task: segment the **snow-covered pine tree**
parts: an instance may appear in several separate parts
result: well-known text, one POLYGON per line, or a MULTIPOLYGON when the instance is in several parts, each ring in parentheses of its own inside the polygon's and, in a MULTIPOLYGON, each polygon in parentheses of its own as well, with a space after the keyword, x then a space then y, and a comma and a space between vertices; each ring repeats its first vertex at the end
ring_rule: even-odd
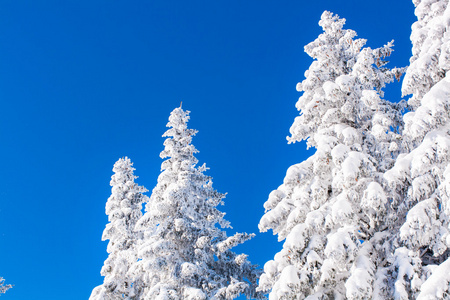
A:
POLYGON ((415 109, 419 106, 424 95, 438 82, 444 78, 447 70, 450 69, 450 51, 448 27, 448 21, 450 12, 447 8, 448 4, 448 0, 413 0, 415 7, 415 14, 418 19, 412 26, 411 40, 413 45, 410 61, 410 66, 407 71, 403 82, 402 91, 403 95, 412 95, 408 102, 411 107, 415 109))
POLYGON ((8 284, 6 284, 4 283, 5 279, 2 277, 0 277, 0 294, 4 294, 8 289, 12 288, 12 285, 8 284))
POLYGON ((450 218, 450 78, 448 72, 450 68, 450 8, 447 0, 414 0, 415 10, 418 20, 412 26, 411 40, 413 44, 413 55, 410 60, 411 64, 406 74, 402 89, 404 94, 413 94, 409 101, 412 111, 404 115, 405 126, 403 138, 409 146, 410 152, 398 158, 393 169, 388 171, 385 176, 395 191, 402 196, 398 212, 399 227, 398 240, 392 260, 392 287, 396 299, 450 299, 450 237, 449 232, 450 218))
POLYGON ((125 157, 118 160, 113 167, 114 174, 111 179, 112 193, 108 199, 106 205, 106 212, 109 221, 103 233, 102 240, 109 240, 107 251, 109 255, 105 262, 101 270, 101 275, 105 277, 103 284, 93 289, 90 300, 106 300, 129 299, 136 299, 135 296, 140 293, 140 283, 134 280, 134 276, 132 272, 134 266, 137 262, 137 244, 142 238, 142 232, 135 231, 135 224, 142 215, 142 203, 146 201, 146 196, 142 194, 147 191, 145 188, 136 184, 133 165, 129 158, 125 157))
POLYGON ((185 299, 183 300, 234 299, 241 294, 256 298, 260 297, 255 293, 256 281, 261 272, 247 260, 247 255, 243 254, 238 255, 229 249, 251 238, 253 234, 238 234, 228 237, 222 228, 230 227, 229 223, 223 218, 225 214, 218 210, 217 206, 223 203, 224 194, 217 192, 212 186, 211 178, 203 173, 208 169, 204 165, 197 166, 198 160, 193 155, 199 151, 190 143, 197 130, 188 129, 189 111, 185 111, 180 107, 171 112, 167 126, 169 128, 162 137, 166 137, 164 144, 165 148, 161 153, 161 158, 166 159, 161 166, 162 172, 147 204, 144 216, 138 221, 137 228, 144 231, 144 242, 139 249, 141 275, 145 288, 139 299, 154 300, 185 299))
POLYGON ((388 216, 388 201, 382 183, 382 172, 391 167, 399 150, 400 104, 394 104, 381 99, 383 85, 401 76, 403 69, 385 69, 383 59, 391 53, 392 42, 378 49, 363 48, 366 41, 362 39, 355 39, 356 32, 343 29, 345 20, 325 11, 319 23, 325 32, 305 47, 305 52, 315 60, 305 74, 306 79, 297 85, 297 90, 304 92, 295 106, 302 112, 295 120, 290 130, 289 142, 307 141, 308 147, 316 147, 316 152, 304 162, 290 167, 282 185, 270 194, 265 206, 266 212, 258 225, 262 232, 272 229, 280 241, 285 239, 283 249, 270 261, 265 264, 259 285, 261 291, 270 291, 269 300, 294 299, 371 299, 382 293, 383 273, 378 272, 386 261, 382 249, 378 246, 389 234, 383 226, 388 216))

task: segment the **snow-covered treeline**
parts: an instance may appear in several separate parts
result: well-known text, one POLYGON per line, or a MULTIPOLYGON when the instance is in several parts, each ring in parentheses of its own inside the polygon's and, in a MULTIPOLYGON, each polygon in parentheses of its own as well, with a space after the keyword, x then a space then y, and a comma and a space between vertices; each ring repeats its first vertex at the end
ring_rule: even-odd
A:
POLYGON ((328 11, 324 12, 319 23, 323 30, 317 39, 305 46, 305 52, 314 60, 296 89, 302 93, 296 105, 299 112, 290 129, 289 143, 304 141, 316 150, 309 158, 289 168, 282 184, 269 195, 259 226, 261 233, 271 230, 283 244, 282 250, 260 270, 249 262, 246 254, 237 254, 230 249, 252 238, 252 234, 240 233, 228 237, 223 229, 231 227, 218 207, 225 196, 214 189, 205 165, 199 165, 194 155, 197 151, 191 142, 197 131, 188 128, 189 112, 177 107, 170 115, 162 157, 161 173, 150 197, 145 196, 146 189, 136 184, 131 161, 127 158, 120 159, 115 165, 111 182, 112 194, 105 206, 109 221, 103 234, 103 240, 108 240, 108 257, 101 271, 105 282, 93 290, 91 300, 122 299, 168 300, 173 299, 234 299, 242 295, 255 299, 262 299, 267 295, 270 300, 327 299, 450 299, 450 75, 446 74, 450 67, 450 8, 447 0, 413 0, 418 20, 412 26, 411 40, 413 44, 410 67, 386 68, 386 59, 394 49, 393 41, 374 49, 365 46, 366 40, 358 38, 355 31, 344 28, 345 20, 328 11), (395 80, 400 80, 403 75, 402 91, 407 100, 384 98, 383 88, 395 80))

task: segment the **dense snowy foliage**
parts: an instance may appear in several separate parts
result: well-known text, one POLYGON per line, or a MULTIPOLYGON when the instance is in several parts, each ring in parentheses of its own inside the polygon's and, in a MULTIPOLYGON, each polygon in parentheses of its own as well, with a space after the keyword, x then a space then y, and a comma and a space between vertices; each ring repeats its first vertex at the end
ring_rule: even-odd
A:
POLYGON ((305 161, 289 168, 283 184, 271 193, 265 205, 266 212, 258 225, 262 232, 272 229, 280 241, 285 239, 282 250, 264 266, 264 272, 259 283, 261 291, 270 291, 270 300, 285 299, 370 299, 382 293, 383 272, 378 272, 386 262, 384 251, 378 247, 388 233, 383 226, 389 218, 388 200, 382 180, 382 173, 392 166, 401 147, 400 136, 402 103, 396 104, 383 100, 382 88, 388 83, 401 76, 403 69, 386 69, 383 59, 391 54, 392 42, 378 49, 364 48, 365 40, 355 39, 355 31, 342 29, 345 21, 329 12, 324 12, 319 24, 325 32, 305 47, 305 52, 315 60, 305 74, 306 79, 297 86, 298 91, 304 92, 295 106, 302 112, 295 120, 290 130, 289 142, 307 140, 308 147, 316 147, 316 153, 305 161))
POLYGON ((138 299, 157 300, 182 299, 198 300, 209 299, 233 299, 244 293, 247 297, 259 298, 255 291, 256 283, 260 271, 247 260, 247 255, 232 253, 231 248, 251 238, 254 234, 236 234, 228 238, 223 228, 230 228, 229 223, 223 218, 225 214, 218 210, 217 206, 221 204, 225 195, 218 192, 212 187, 211 177, 204 174, 207 169, 205 165, 197 166, 198 162, 194 155, 198 151, 190 142, 197 131, 187 127, 190 112, 177 108, 170 115, 168 126, 169 130, 162 136, 167 137, 164 143, 165 148, 161 153, 161 158, 166 159, 162 164, 162 172, 146 206, 146 212, 137 224, 137 231, 144 231, 144 238, 139 247, 138 254, 141 259, 136 268, 136 274, 145 287, 138 299))
POLYGON ((137 178, 133 173, 134 170, 133 165, 129 158, 125 157, 118 160, 115 164, 113 170, 115 174, 113 175, 110 183, 112 187, 112 193, 106 204, 106 211, 109 221, 103 233, 102 240, 109 240, 107 251, 109 255, 105 262, 101 270, 101 275, 104 276, 104 283, 93 290, 90 299, 95 300, 124 299, 134 299, 135 295, 139 293, 140 283, 134 281, 134 277, 132 271, 134 266, 137 262, 137 242, 142 239, 142 233, 134 230, 137 221, 142 215, 142 204, 147 198, 142 194, 147 191, 144 187, 138 185, 133 181, 137 178))
POLYGON ((402 89, 404 95, 413 94, 408 103, 416 109, 420 104, 422 98, 435 84, 445 77, 446 71, 450 69, 450 35, 448 31, 450 18, 450 10, 448 7, 448 0, 412 0, 416 7, 415 12, 418 19, 412 26, 411 40, 413 44, 412 51, 413 55, 410 60, 411 64, 405 76, 402 89))
POLYGON ((403 86, 403 92, 412 96, 409 102, 414 110, 404 115, 405 128, 403 138, 408 143, 410 152, 398 158, 393 169, 388 171, 385 176, 394 190, 402 196, 398 211, 400 227, 397 237, 396 249, 393 255, 395 283, 394 287, 396 299, 450 299, 450 150, 450 78, 447 72, 450 67, 450 10, 447 0, 421 1, 415 0, 417 20, 412 27, 413 56, 403 86))
POLYGON ((6 280, 2 277, 0 277, 0 294, 4 294, 6 291, 12 287, 13 286, 9 284, 5 284, 4 282, 6 280))

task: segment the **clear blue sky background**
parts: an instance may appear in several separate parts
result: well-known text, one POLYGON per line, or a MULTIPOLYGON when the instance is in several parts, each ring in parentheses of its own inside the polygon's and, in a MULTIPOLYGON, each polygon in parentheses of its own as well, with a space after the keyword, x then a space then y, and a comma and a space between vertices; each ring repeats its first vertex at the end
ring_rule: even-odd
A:
MULTIPOLYGON (((358 0, 276 1, 256 0, 172 1, 164 0, 108 1, 5 0, 0 2, 0 152, 2 159, 0 174, 0 274, 15 287, 1 297, 6 300, 74 300, 87 299, 94 287, 102 283, 100 269, 106 257, 106 243, 100 240, 107 218, 103 210, 110 193, 109 183, 114 162, 122 156, 129 156, 134 162, 139 183, 152 190, 160 170, 163 135, 169 113, 183 101, 183 108, 191 111, 191 127, 200 130, 193 143, 200 151, 198 159, 210 166, 216 190, 228 193, 223 209, 237 232, 256 232, 257 236, 236 250, 248 253, 252 262, 264 265, 282 246, 271 233, 258 234, 257 224, 264 212, 263 205, 269 193, 280 185, 289 166, 302 161, 308 154, 304 143, 287 146, 286 137, 297 112, 294 105, 299 95, 295 88, 312 61, 303 51, 303 47, 320 34, 319 17, 325 9, 348 19, 346 27, 356 30, 359 36, 368 39, 368 46, 378 47, 395 38, 395 47, 390 66, 406 66, 411 53, 410 28, 415 19, 411 0, 358 0)), ((397 102, 400 95, 398 83, 386 95, 397 102)))

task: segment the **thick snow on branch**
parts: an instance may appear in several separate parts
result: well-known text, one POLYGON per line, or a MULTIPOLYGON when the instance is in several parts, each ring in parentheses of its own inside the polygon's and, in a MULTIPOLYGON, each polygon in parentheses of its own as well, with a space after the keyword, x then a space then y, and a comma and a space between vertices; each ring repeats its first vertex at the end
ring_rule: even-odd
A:
POLYGON ((432 272, 432 274, 424 284, 422 285, 421 290, 417 298, 419 300, 444 299, 448 298, 450 294, 450 258, 449 258, 432 272))

